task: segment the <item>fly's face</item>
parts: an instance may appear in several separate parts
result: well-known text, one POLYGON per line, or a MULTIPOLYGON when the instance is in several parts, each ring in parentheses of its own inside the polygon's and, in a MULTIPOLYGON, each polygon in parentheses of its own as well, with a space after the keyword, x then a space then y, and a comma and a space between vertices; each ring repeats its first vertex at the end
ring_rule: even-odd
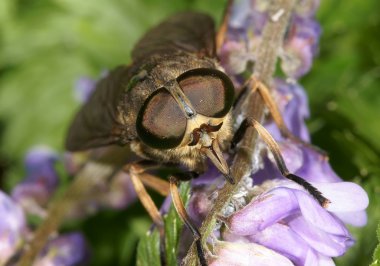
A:
POLYGON ((222 155, 219 145, 228 137, 231 130, 229 113, 234 99, 234 89, 231 80, 222 72, 215 69, 201 68, 187 71, 174 80, 169 81, 161 88, 157 90, 149 96, 140 110, 137 120, 136 127, 139 138, 145 144, 154 149, 165 150, 179 154, 184 151, 190 151, 194 154, 203 154, 210 158, 222 173, 227 176, 229 175, 229 169, 222 155))

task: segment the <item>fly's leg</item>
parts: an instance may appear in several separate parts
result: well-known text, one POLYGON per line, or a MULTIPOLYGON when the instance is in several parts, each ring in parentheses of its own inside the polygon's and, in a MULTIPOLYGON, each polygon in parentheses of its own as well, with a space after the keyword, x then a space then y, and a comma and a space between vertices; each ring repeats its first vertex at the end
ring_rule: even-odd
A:
POLYGON ((144 185, 154 190, 160 194, 160 195, 165 196, 169 195, 170 191, 169 190, 169 183, 166 181, 156 176, 150 174, 145 171, 155 169, 161 166, 154 162, 148 161, 141 161, 141 162, 130 164, 124 167, 123 170, 130 174, 132 172, 139 177, 139 178, 144 185))
POLYGON ((205 256, 204 250, 202 244, 202 240, 201 235, 199 231, 195 225, 194 225, 185 208, 181 198, 178 190, 179 182, 180 182, 176 177, 172 176, 171 176, 169 180, 170 186, 170 191, 172 198, 173 203, 176 210, 181 219, 188 228, 192 233, 194 237, 196 245, 199 261, 202 266, 207 266, 207 262, 205 256))
POLYGON ((165 181, 144 172, 146 169, 137 164, 131 164, 124 167, 124 171, 126 171, 130 176, 133 185, 137 195, 142 204, 157 227, 159 233, 160 239, 160 255, 161 265, 167 265, 166 256, 165 231, 164 226, 164 222, 162 216, 159 211, 152 199, 144 187, 144 183, 156 190, 161 194, 165 196, 169 194, 169 184, 165 181))
POLYGON ((216 51, 219 53, 223 44, 225 40, 228 27, 228 23, 230 16, 233 0, 228 0, 228 2, 224 11, 222 22, 217 33, 216 38, 216 51))
POLYGON ((250 87, 252 92, 258 92, 262 98, 265 104, 268 108, 271 115, 275 123, 279 129, 282 136, 286 138, 290 139, 302 145, 315 150, 325 155, 325 151, 323 151, 319 148, 301 139, 293 134, 288 128, 285 123, 280 111, 279 111, 278 107, 273 98, 269 90, 263 83, 258 81, 253 77, 248 80, 246 88, 250 87))
POLYGON ((289 172, 280 151, 279 147, 277 143, 266 129, 257 121, 251 118, 246 118, 242 123, 233 138, 231 145, 235 146, 243 137, 245 133, 248 128, 253 127, 257 131, 259 135, 264 141, 267 145, 272 153, 276 162, 276 164, 280 171, 283 176, 297 183, 303 187, 318 201, 321 206, 325 207, 331 202, 326 198, 325 198, 319 190, 302 178, 289 172))

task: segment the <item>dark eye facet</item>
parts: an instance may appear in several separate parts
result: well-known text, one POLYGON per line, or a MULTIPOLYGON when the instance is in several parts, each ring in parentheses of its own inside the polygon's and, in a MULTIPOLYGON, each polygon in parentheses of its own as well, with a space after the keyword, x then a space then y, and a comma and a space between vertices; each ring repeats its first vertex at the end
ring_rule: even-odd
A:
POLYGON ((200 68, 188 71, 181 75, 177 80, 181 88, 190 101, 197 113, 210 117, 214 117, 217 118, 225 116, 229 111, 232 105, 234 96, 234 88, 230 78, 222 72, 214 69, 200 68))
POLYGON ((165 149, 173 148, 179 145, 182 141, 186 128, 187 119, 176 102, 169 92, 164 87, 154 92, 145 102, 138 115, 136 125, 137 132, 141 140, 146 144, 154 148, 165 149))

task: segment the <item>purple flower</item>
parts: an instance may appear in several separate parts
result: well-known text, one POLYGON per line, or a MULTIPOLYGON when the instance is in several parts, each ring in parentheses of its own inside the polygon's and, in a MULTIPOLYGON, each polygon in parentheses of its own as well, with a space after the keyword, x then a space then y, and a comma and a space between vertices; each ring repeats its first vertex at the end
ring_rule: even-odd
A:
POLYGON ((81 77, 76 81, 75 88, 75 97, 79 102, 83 103, 87 101, 93 92, 95 88, 96 84, 97 81, 88 77, 81 77))
POLYGON ((131 181, 130 177, 127 173, 123 172, 119 172, 113 177, 111 182, 109 183, 107 191, 104 193, 104 197, 102 199, 102 205, 105 207, 117 209, 121 209, 125 208, 134 202, 137 198, 136 192, 131 181))
POLYGON ((280 55, 282 60, 281 65, 282 69, 287 76, 293 79, 298 79, 310 71, 312 64, 313 57, 315 56, 318 51, 318 42, 321 31, 319 24, 312 19, 294 16, 284 45, 282 54, 280 55))
MULTIPOLYGON (((98 79, 95 79, 88 77, 85 76, 80 78, 76 81, 74 88, 75 98, 81 103, 85 103, 89 98, 95 90, 98 79)), ((107 76, 109 72, 107 70, 103 70, 100 75, 99 79, 103 78, 107 76)))
POLYGON ((337 216, 335 212, 353 213, 364 210, 368 204, 368 197, 361 187, 353 183, 346 182, 314 184, 332 202, 327 209, 322 208, 313 198, 298 185, 286 180, 276 179, 260 184, 268 190, 258 195, 245 207, 237 211, 226 220, 228 234, 245 237, 251 241, 265 246, 287 256, 297 265, 310 265, 304 263, 311 258, 304 255, 310 253, 314 259, 339 256, 343 254, 353 243, 352 237, 343 223, 337 216), (289 248, 285 241, 294 242, 297 248, 289 248))
POLYGON ((43 216, 45 215, 45 208, 49 200, 55 191, 58 185, 59 177, 55 169, 55 164, 59 158, 57 153, 46 147, 35 147, 28 152, 25 158, 26 175, 23 181, 14 188, 12 192, 12 198, 22 206, 27 213, 43 216))
POLYGON ((68 234, 62 235, 48 242, 47 246, 43 250, 37 258, 33 265, 44 266, 68 266, 83 265, 87 264, 89 255, 88 247, 84 238, 81 233, 70 233, 68 234))
MULTIPOLYGON (((302 87, 298 83, 290 82, 285 81, 281 79, 275 79, 274 85, 274 89, 272 94, 283 117, 285 123, 290 131, 296 136, 306 141, 310 141, 310 135, 304 120, 309 117, 309 113, 308 100, 305 92, 302 87)), ((284 139, 281 135, 277 125, 273 122, 269 123, 266 123, 265 126, 270 133, 278 142, 284 139)))
POLYGON ((293 265, 290 260, 278 253, 270 249, 268 249, 260 245, 253 243, 234 243, 219 241, 216 245, 216 258, 211 260, 210 266, 228 266, 232 265, 241 266, 249 265, 266 266, 272 265, 281 266, 291 266, 293 265))
POLYGON ((296 6, 295 10, 296 14, 302 17, 314 17, 317 9, 319 7, 320 1, 318 0, 300 0, 296 6))
POLYGON ((1 191, 0 192, 0 253, 0 265, 4 265, 21 247, 25 239, 27 231, 24 214, 21 208, 7 195, 1 191))

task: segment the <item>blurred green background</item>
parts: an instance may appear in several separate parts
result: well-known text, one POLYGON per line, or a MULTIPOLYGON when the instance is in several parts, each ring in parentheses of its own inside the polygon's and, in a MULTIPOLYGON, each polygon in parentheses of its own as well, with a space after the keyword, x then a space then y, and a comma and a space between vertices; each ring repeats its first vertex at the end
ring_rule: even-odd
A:
MULTIPOLYGON (((96 0, 88 1, 66 0, 0 0, 0 187, 8 191, 23 175, 22 159, 27 149, 36 144, 46 144, 62 152, 64 137, 68 124, 80 104, 75 101, 73 88, 77 79, 82 76, 97 77, 104 70, 130 61, 129 54, 135 42, 147 29, 168 15, 177 11, 187 9, 203 10, 220 20, 224 4, 219 0, 96 0)), ((380 217, 380 92, 380 1, 340 0, 330 1, 326 0, 321 3, 317 16, 323 28, 323 33, 320 44, 320 53, 310 73, 301 80, 309 95, 312 118, 308 121, 314 143, 329 152, 332 166, 342 178, 359 183, 367 190, 371 201, 368 211, 368 226, 353 231, 358 243, 344 257, 337 260, 338 265, 369 265, 376 242, 375 229, 380 217)), ((91 245, 94 258, 92 265, 132 265, 135 258, 136 242, 144 234, 151 223, 138 203, 124 212, 106 211, 77 224, 71 225, 65 230, 79 229, 84 231, 91 245)))

